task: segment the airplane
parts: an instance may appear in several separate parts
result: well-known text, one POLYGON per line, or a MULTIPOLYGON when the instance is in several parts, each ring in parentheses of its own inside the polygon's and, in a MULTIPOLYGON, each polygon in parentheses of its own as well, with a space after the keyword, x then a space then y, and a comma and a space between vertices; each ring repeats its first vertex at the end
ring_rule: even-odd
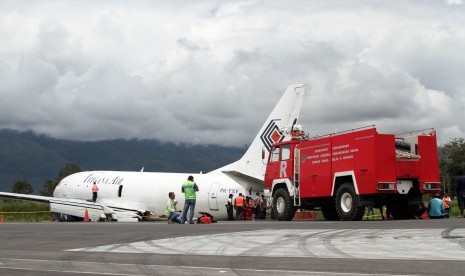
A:
POLYGON ((186 181, 189 175, 193 176, 198 188, 195 211, 208 213, 217 220, 225 220, 227 216, 226 204, 229 194, 251 195, 264 190, 264 177, 266 157, 273 143, 290 139, 289 127, 294 125, 299 116, 303 97, 306 88, 305 84, 295 84, 289 86, 265 122, 242 158, 235 162, 205 174, 172 173, 135 171, 88 171, 76 173, 68 176, 61 180, 55 189, 52 197, 0 192, 0 197, 50 203, 50 211, 58 216, 58 220, 81 220, 85 217, 93 221, 97 221, 106 219, 114 221, 139 221, 159 217, 165 217, 165 208, 169 192, 175 192, 178 202, 177 209, 181 209, 184 204, 184 196, 181 192, 182 183, 186 181), (92 196, 91 188, 95 181, 99 188, 98 197, 95 203, 87 199, 92 196))

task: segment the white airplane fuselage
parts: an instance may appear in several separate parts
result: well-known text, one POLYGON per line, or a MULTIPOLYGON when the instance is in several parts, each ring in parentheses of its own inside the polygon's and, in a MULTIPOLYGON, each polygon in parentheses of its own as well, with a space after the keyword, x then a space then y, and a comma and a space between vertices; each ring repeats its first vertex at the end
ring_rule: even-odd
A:
POLYGON ((60 198, 79 199, 92 199, 92 187, 94 180, 99 188, 97 203, 110 207, 144 210, 150 211, 155 218, 165 215, 165 208, 169 192, 174 192, 178 201, 177 209, 182 210, 184 203, 184 195, 181 191, 182 184, 186 181, 189 175, 193 175, 195 182, 199 188, 195 210, 195 217, 199 216, 199 212, 206 212, 221 220, 227 218, 226 206, 229 194, 233 194, 234 198, 239 193, 246 195, 253 195, 257 192, 263 191, 264 186, 243 182, 235 177, 223 173, 201 174, 166 173, 147 172, 90 171, 72 174, 61 181, 54 191, 54 197, 60 198))

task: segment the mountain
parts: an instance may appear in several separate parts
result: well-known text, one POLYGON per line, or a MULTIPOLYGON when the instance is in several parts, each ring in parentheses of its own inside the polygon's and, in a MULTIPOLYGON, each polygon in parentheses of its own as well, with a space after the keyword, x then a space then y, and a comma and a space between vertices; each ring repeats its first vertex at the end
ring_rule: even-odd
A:
POLYGON ((76 163, 84 170, 116 170, 139 171, 144 167, 144 171, 163 172, 177 172, 190 173, 207 172, 237 160, 244 154, 245 148, 224 147, 212 145, 197 145, 166 143, 155 140, 141 140, 137 139, 125 140, 121 139, 90 142, 63 140, 29 132, 21 132, 9 130, 0 130, 0 191, 11 191, 11 187, 16 181, 26 179, 30 182, 34 189, 34 194, 39 194, 45 181, 49 179, 54 180, 60 169, 64 168, 67 163, 76 163))

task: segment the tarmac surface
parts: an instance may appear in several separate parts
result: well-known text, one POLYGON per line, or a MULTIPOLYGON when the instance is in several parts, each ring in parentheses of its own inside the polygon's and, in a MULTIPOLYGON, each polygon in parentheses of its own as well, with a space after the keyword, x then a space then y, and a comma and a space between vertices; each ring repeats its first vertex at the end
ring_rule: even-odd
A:
POLYGON ((344 222, 308 221, 277 222, 271 221, 223 222, 206 225, 170 225, 159 222, 133 223, 0 223, 0 275, 261 275, 463 275, 465 270, 465 219, 454 218, 441 220, 372 221, 344 222))

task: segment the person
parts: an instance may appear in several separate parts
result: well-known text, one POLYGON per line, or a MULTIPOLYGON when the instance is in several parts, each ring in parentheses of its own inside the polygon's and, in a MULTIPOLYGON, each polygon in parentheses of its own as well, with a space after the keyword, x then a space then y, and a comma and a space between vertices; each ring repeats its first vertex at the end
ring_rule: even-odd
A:
POLYGON ((443 202, 445 209, 445 216, 448 218, 450 214, 451 199, 449 194, 445 194, 443 198, 443 202))
POLYGON ((385 215, 385 213, 384 209, 385 209, 384 205, 381 205, 379 208, 379 210, 381 217, 382 220, 386 220, 385 215))
POLYGON ((371 220, 375 220, 374 219, 375 216, 373 203, 370 203, 366 206, 367 210, 367 220, 371 218, 371 220))
POLYGON ((261 199, 259 194, 257 191, 253 200, 254 206, 254 210, 255 220, 256 220, 260 219, 261 215, 261 211, 260 204, 261 199))
POLYGON ((266 219, 267 202, 267 201, 264 195, 261 195, 260 205, 261 211, 260 218, 262 219, 266 219))
POLYGON ((394 218, 393 209, 392 205, 386 205, 385 208, 385 216, 386 220, 393 220, 394 218))
POLYGON ((194 181, 194 177, 191 175, 189 175, 187 181, 183 183, 181 192, 184 193, 185 199, 185 201, 182 215, 181 224, 185 224, 187 214, 188 209, 190 213, 189 216, 189 224, 194 224, 193 217, 195 208, 196 200, 196 194, 199 190, 198 186, 197 185, 194 181))
POLYGON ((235 198, 234 203, 234 207, 236 211, 236 220, 243 220, 243 214, 244 202, 244 198, 242 194, 243 193, 239 193, 239 195, 235 198))
POLYGON ((433 199, 431 199, 428 205, 428 214, 429 218, 433 219, 444 218, 445 212, 445 210, 443 202, 440 198, 440 196, 439 194, 435 194, 433 199))
MULTIPOLYGON (((273 220, 275 219, 274 215, 273 206, 273 201, 272 199, 269 205, 270 213, 270 219, 273 220)), ((265 219, 266 217, 266 208, 265 210, 265 219)), ((266 204, 265 205, 266 207, 266 204)))
POLYGON ((415 218, 420 219, 425 219, 428 214, 428 206, 427 208, 422 200, 421 200, 417 206, 417 209, 415 213, 415 218))
POLYGON ((243 220, 248 220, 248 214, 249 198, 250 197, 246 196, 245 197, 243 212, 243 220))
POLYGON ((95 203, 97 199, 98 195, 99 188, 98 187, 96 183, 96 181, 93 182, 92 191, 93 194, 92 201, 93 202, 95 203))
POLYGON ((460 176, 456 179, 456 192, 457 194, 458 206, 460 210, 460 216, 458 217, 464 217, 465 197, 465 176, 463 170, 460 170, 459 172, 460 176))
POLYGON ((165 209, 165 212, 168 218, 168 224, 179 223, 181 223, 180 212, 179 214, 176 210, 177 200, 175 200, 175 193, 173 192, 169 192, 168 196, 169 196, 165 209))
POLYGON ((247 200, 246 217, 247 220, 252 220, 252 219, 254 212, 255 209, 254 205, 254 201, 252 197, 247 197, 247 200))
POLYGON ((229 194, 228 200, 226 206, 228 216, 227 220, 232 221, 230 220, 234 220, 233 215, 233 201, 232 203, 233 194, 229 194))

